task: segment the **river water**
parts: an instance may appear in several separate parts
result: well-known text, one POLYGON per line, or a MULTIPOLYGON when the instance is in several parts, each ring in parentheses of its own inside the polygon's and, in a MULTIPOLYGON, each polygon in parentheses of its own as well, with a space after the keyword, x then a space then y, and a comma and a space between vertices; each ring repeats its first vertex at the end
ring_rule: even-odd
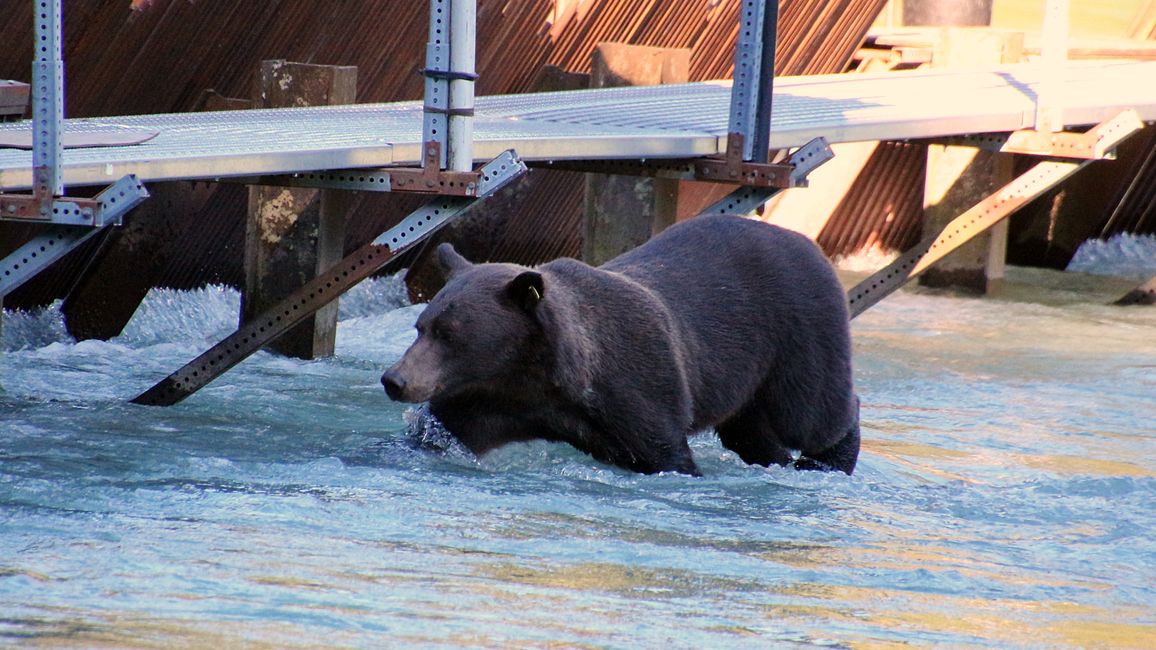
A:
POLYGON ((1025 271, 1028 282, 1004 300, 980 300, 907 291, 887 299, 854 322, 856 378, 863 405, 863 451, 854 477, 744 465, 708 432, 691 443, 705 477, 639 476, 601 465, 563 445, 517 444, 476 460, 406 407, 388 402, 377 380, 408 345, 420 306, 404 306, 397 280, 366 282, 343 302, 336 358, 308 363, 259 353, 177 407, 141 407, 126 401, 232 331, 239 301, 232 290, 153 291, 124 334, 109 342, 73 342, 64 335, 57 309, 5 315, 0 384, 0 645, 59 647, 608 647, 615 648, 976 646, 981 647, 1156 647, 1156 309, 1104 307, 1087 276, 1025 271))

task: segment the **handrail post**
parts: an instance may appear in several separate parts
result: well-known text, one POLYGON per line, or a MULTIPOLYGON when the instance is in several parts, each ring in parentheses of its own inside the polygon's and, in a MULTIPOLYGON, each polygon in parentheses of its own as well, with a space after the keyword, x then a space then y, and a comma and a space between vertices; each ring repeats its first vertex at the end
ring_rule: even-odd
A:
MULTIPOLYGON (((743 0, 740 9, 740 30, 736 45, 728 136, 728 140, 742 138, 741 160, 764 164, 769 161, 771 118, 774 78, 774 65, 778 10, 778 0, 743 0)), ((728 152, 736 151, 736 142, 728 142, 728 152)))
POLYGON ((425 151, 422 159, 430 162, 432 150, 437 149, 438 168, 453 171, 471 171, 473 167, 472 144, 473 130, 476 32, 476 0, 430 0, 429 40, 427 44, 424 97, 423 139, 425 151))
POLYGON ((42 218, 50 218, 54 198, 63 195, 63 180, 59 165, 62 157, 63 87, 63 66, 61 42, 61 0, 34 0, 34 24, 35 50, 32 64, 33 84, 33 143, 34 195, 40 203, 39 210, 42 218))

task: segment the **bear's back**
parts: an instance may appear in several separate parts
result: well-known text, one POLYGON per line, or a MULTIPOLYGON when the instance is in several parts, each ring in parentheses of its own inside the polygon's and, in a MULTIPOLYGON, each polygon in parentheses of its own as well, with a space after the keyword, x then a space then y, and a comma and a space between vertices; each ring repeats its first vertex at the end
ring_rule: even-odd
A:
MULTIPOLYGON (((797 233, 751 219, 729 216, 703 216, 674 225, 643 245, 604 264, 600 269, 627 276, 663 301, 675 322, 687 360, 688 379, 695 395, 695 418, 697 426, 709 426, 748 400, 761 385, 778 374, 806 365, 820 374, 845 371, 851 356, 845 293, 823 252, 810 240, 797 233)), ((802 393, 825 384, 828 378, 803 374, 811 380, 789 389, 802 393)), ((787 399, 807 399, 801 394, 787 399)))

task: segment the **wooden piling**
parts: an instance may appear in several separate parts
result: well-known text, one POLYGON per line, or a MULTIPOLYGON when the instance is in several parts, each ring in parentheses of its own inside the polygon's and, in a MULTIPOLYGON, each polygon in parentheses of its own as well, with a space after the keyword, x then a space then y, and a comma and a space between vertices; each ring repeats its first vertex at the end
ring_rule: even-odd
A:
MULTIPOLYGON (((929 145, 927 155, 927 168, 924 193, 924 233, 938 231, 953 219, 1014 178, 1014 160, 1012 155, 983 151, 966 147, 929 145)), ((1002 285, 1006 258, 1008 225, 1006 219, 965 244, 919 276, 920 284, 931 287, 953 287, 984 294, 997 293, 1002 285)), ((943 30, 933 52, 932 67, 961 67, 1018 62, 1023 56, 1023 33, 954 27, 943 30)))
MULTIPOLYGON (((244 324, 306 283, 341 259, 344 240, 345 219, 354 198, 349 193, 332 190, 255 186, 250 188, 245 246, 244 275, 240 323, 244 324)), ((267 108, 348 104, 356 100, 356 67, 314 65, 273 60, 263 62, 253 95, 254 107, 267 108)), ((267 346, 277 353, 304 359, 332 356, 334 350, 337 316, 337 300, 267 346)))
MULTIPOLYGON (((673 223, 677 218, 680 187, 679 180, 591 173, 586 175, 584 211, 585 216, 583 257, 588 263, 597 265, 648 240, 651 236, 673 223)), ((689 80, 690 49, 649 47, 612 43, 598 43, 592 56, 591 87, 596 88, 682 83, 689 80)))

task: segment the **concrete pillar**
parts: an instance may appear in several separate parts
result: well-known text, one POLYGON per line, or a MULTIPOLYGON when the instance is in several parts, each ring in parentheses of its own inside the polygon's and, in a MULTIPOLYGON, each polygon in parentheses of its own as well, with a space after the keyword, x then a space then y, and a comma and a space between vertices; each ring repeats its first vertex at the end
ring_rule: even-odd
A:
MULTIPOLYGON (((353 197, 347 193, 328 190, 255 186, 250 188, 245 250, 241 313, 242 325, 291 293, 341 259, 344 240, 345 217, 353 197)), ((262 108, 348 104, 356 100, 356 67, 312 65, 279 61, 263 61, 254 92, 254 107, 262 108)), ((277 353, 306 359, 333 355, 338 303, 334 302, 268 345, 277 353)))
MULTIPOLYGON (((680 187, 678 180, 604 174, 587 174, 584 212, 585 216, 583 257, 588 263, 596 265, 639 245, 676 220, 680 187)), ((660 48, 600 42, 592 55, 591 87, 595 88, 683 83, 689 80, 690 49, 680 48, 660 48)))

